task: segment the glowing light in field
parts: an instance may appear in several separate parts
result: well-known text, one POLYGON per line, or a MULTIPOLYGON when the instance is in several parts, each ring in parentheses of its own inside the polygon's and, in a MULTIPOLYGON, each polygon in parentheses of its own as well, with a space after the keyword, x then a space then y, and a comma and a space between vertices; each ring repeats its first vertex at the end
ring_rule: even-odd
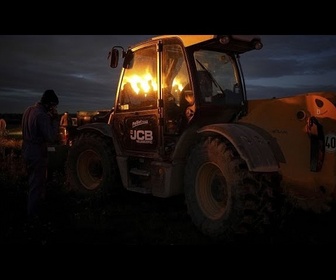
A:
MULTIPOLYGON (((127 90, 131 89, 135 95, 143 94, 146 98, 149 93, 157 92, 158 88, 158 86, 155 78, 148 72, 142 75, 137 74, 126 76, 124 78, 122 88, 124 91, 127 87, 127 90)), ((178 101, 178 94, 183 90, 183 86, 182 82, 178 79, 174 79, 174 80, 172 84, 171 92, 175 97, 178 101)), ((162 83, 162 87, 163 89, 167 87, 167 85, 164 80, 162 83)))
POLYGON ((173 88, 176 88, 180 91, 182 91, 183 87, 182 83, 177 79, 173 81, 173 88))
POLYGON ((157 91, 157 84, 150 73, 148 73, 142 76, 134 74, 136 75, 134 75, 125 77, 125 81, 124 84, 126 83, 130 83, 132 88, 136 94, 139 94, 139 92, 142 92, 146 94, 150 92, 157 91))

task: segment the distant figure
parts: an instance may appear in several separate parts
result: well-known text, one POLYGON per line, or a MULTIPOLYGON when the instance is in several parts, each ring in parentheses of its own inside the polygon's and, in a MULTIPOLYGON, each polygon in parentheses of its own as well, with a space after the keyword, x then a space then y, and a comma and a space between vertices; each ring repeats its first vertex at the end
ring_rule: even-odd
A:
POLYGON ((64 127, 68 127, 68 126, 72 125, 72 121, 68 113, 69 112, 65 112, 62 116, 60 122, 60 126, 64 127))
POLYGON ((29 107, 24 111, 22 119, 22 135, 23 139, 22 148, 22 153, 28 175, 28 185, 29 183, 27 209, 28 218, 30 222, 39 221, 43 213, 45 201, 48 163, 48 143, 54 142, 58 139, 59 123, 57 109, 59 99, 53 90, 46 90, 43 94, 39 102, 34 105, 29 107))
POLYGON ((5 136, 6 134, 6 122, 5 120, 1 118, 0 121, 0 136, 5 136))

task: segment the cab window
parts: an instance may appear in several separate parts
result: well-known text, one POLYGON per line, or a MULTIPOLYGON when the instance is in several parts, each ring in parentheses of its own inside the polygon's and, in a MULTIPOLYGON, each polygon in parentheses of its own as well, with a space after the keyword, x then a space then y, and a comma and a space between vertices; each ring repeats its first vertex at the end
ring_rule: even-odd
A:
POLYGON ((134 58, 132 62, 132 66, 124 70, 123 80, 121 85, 117 108, 118 111, 129 111, 155 109, 157 106, 158 93, 157 78, 157 55, 155 45, 150 47, 144 48, 139 50, 134 53, 134 58))
POLYGON ((188 107, 194 104, 194 96, 192 91, 191 91, 187 66, 182 48, 179 44, 165 44, 163 48, 163 80, 163 100, 164 106, 165 132, 169 134, 174 134, 179 133, 181 129, 181 125, 187 121, 188 115, 190 118, 190 111, 188 111, 188 107))

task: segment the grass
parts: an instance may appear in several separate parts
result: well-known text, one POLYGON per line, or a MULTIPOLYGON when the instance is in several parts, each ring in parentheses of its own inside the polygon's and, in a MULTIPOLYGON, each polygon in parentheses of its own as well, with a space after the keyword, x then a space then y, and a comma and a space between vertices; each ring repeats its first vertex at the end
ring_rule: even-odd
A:
POLYGON ((8 127, 5 132, 4 136, 0 136, 0 147, 4 147, 17 149, 21 149, 22 139, 22 133, 21 126, 15 125, 17 126, 8 126, 8 127))
MULTIPOLYGON (((161 245, 184 244, 205 244, 209 243, 208 239, 196 231, 187 214, 182 198, 162 199, 135 193, 124 191, 117 196, 108 196, 101 200, 91 199, 80 199, 64 191, 60 176, 55 176, 61 181, 56 183, 52 181, 48 186, 48 215, 54 226, 54 231, 47 233, 46 237, 48 244, 116 244, 135 245, 148 244, 161 245)), ((21 146, 22 142, 17 129, 13 129, 4 137, 0 137, 0 218, 1 222, 0 243, 11 244, 19 244, 35 242, 30 240, 30 233, 24 229, 26 196, 28 191, 27 177, 21 154, 21 146)), ((34 238, 40 238, 43 232, 39 231, 34 238)))
MULTIPOLYGON (((55 227, 55 233, 48 233, 48 242, 58 244, 77 244, 81 243, 90 244, 124 244, 128 245, 147 244, 161 244, 165 245, 180 244, 206 244, 210 241, 195 229, 186 211, 182 198, 162 199, 135 193, 124 191, 119 195, 106 197, 101 200, 89 199, 80 199, 64 191, 62 184, 62 178, 58 173, 56 179, 51 181, 48 186, 48 206, 50 218, 55 227)), ((0 138, 0 217, 2 221, 0 233, 0 241, 8 244, 29 243, 29 235, 22 229, 25 221, 25 210, 26 196, 28 191, 27 176, 23 162, 21 153, 22 135, 19 127, 9 129, 5 136, 0 138)))
POLYGON ((22 139, 22 135, 19 128, 13 128, 6 133, 6 135, 0 137, 0 179, 1 185, 5 186, 12 185, 20 185, 25 184, 26 178, 26 171, 23 163, 21 151, 22 139))

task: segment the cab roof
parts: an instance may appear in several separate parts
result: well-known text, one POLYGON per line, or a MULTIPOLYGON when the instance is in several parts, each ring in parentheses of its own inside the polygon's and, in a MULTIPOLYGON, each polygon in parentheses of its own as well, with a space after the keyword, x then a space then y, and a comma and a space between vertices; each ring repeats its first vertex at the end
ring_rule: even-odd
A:
POLYGON ((220 49, 224 47, 225 49, 230 50, 241 53, 254 49, 261 49, 262 45, 260 37, 256 35, 163 35, 157 36, 152 38, 152 40, 158 40, 160 39, 176 37, 180 39, 185 47, 196 45, 205 45, 212 49, 220 49))
POLYGON ((156 40, 166 38, 172 37, 176 37, 180 38, 184 45, 186 47, 200 43, 216 38, 217 35, 160 35, 162 36, 157 36, 152 38, 152 40, 156 40))

